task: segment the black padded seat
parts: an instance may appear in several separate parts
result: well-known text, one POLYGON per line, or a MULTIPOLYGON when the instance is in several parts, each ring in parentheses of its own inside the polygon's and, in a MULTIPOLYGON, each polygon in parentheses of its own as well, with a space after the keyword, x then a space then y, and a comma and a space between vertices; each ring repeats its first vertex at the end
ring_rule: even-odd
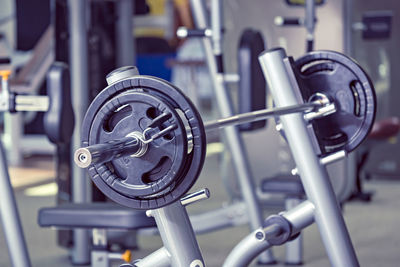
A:
POLYGON ((294 176, 290 174, 280 174, 273 177, 264 179, 262 182, 261 187, 262 192, 267 193, 277 193, 296 196, 304 196, 305 192, 299 176, 297 175, 294 176))
POLYGON ((38 222, 41 227, 79 228, 102 228, 107 229, 111 228, 116 229, 137 229, 151 227, 155 227, 156 225, 154 218, 146 216, 145 211, 141 211, 123 207, 112 203, 89 203, 85 204, 77 203, 72 203, 55 207, 43 208, 39 210, 38 222))

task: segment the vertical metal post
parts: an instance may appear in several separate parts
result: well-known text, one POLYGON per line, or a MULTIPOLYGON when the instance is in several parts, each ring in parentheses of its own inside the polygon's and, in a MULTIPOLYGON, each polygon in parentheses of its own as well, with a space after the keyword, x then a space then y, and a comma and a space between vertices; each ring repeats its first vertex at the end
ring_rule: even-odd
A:
POLYGON ((191 224, 186 210, 179 200, 169 205, 159 209, 149 211, 150 215, 154 217, 162 239, 164 246, 170 255, 171 261, 171 266, 174 267, 193 266, 204 267, 204 262, 191 224))
POLYGON ((343 27, 344 36, 343 41, 344 53, 348 55, 352 55, 352 36, 353 30, 352 26, 353 20, 352 22, 353 6, 353 0, 346 0, 348 1, 343 1, 343 22, 344 20, 343 27))
POLYGON ((212 36, 211 36, 214 55, 218 56, 222 55, 222 19, 222 0, 212 0, 211 3, 211 24, 212 36))
POLYGON ((305 9, 305 25, 307 32, 307 38, 306 36, 307 42, 307 50, 305 51, 309 52, 313 50, 314 46, 314 33, 316 20, 315 9, 315 0, 306 0, 305 9))
POLYGON ((11 186, 5 154, 2 143, 0 141, 0 194, 1 198, 0 205, 0 216, 2 223, 11 262, 13 267, 27 267, 31 266, 27 248, 20 219, 12 186, 11 186))
MULTIPOLYGON (((256 189, 252 175, 250 165, 243 141, 239 132, 238 127, 227 127, 223 129, 224 136, 230 150, 236 172, 237 173, 243 199, 246 204, 251 230, 254 230, 262 226, 263 218, 259 203, 256 196, 255 187, 256 189)), ((219 72, 217 68, 218 64, 215 56, 214 55, 211 40, 205 36, 202 40, 204 51, 206 55, 208 69, 211 77, 218 106, 220 115, 223 117, 228 117, 234 115, 234 111, 232 106, 232 102, 225 87, 223 77, 219 72)), ((208 28, 208 24, 204 2, 201 0, 191 0, 190 2, 195 24, 197 28, 203 29, 208 28)), ((271 251, 267 251, 261 255, 259 261, 263 263, 270 263, 274 261, 271 251)))
POLYGON ((116 40, 117 66, 115 67, 130 66, 135 65, 135 52, 134 48, 133 25, 133 0, 118 0, 116 4, 117 5, 118 19, 116 23, 116 40))
MULTIPOLYGON (((306 123, 302 114, 293 114, 289 115, 281 116, 281 121, 284 128, 288 143, 290 147, 304 187, 309 200, 315 205, 315 220, 317 224, 330 261, 333 266, 359 266, 359 264, 338 204, 326 170, 321 164, 314 150, 311 138, 307 129, 306 123)), ((298 100, 295 93, 296 88, 292 88, 288 71, 291 70, 286 69, 284 60, 286 57, 285 51, 281 48, 277 48, 263 53, 259 58, 262 68, 270 89, 276 106, 281 107, 298 104, 298 100)))
POLYGON ((23 113, 13 113, 15 114, 8 113, 4 113, 4 132, 3 137, 4 147, 6 148, 8 157, 8 163, 12 166, 21 166, 23 161, 23 157, 21 148, 21 144, 23 136, 23 131, 24 131, 23 127, 24 123, 23 118, 23 113))
MULTIPOLYGON (((302 264, 303 254, 302 240, 303 238, 301 233, 297 238, 286 243, 285 246, 286 251, 285 252, 285 264, 290 265, 300 265, 302 264)), ((294 208, 300 204, 302 200, 300 198, 296 197, 288 197, 285 201, 285 207, 286 211, 288 211, 294 208)))
MULTIPOLYGON (((72 151, 77 150, 80 146, 81 141, 80 134, 82 123, 88 104, 88 63, 87 40, 87 23, 88 1, 78 0, 68 0, 69 28, 69 33, 70 37, 69 42, 70 55, 71 87, 72 102, 75 118, 75 127, 72 139, 72 151)), ((72 163, 72 200, 76 203, 83 203, 88 201, 89 196, 88 192, 89 186, 89 179, 87 179, 85 170, 72 163)), ((77 228, 74 232, 74 247, 72 253, 72 261, 77 264, 86 264, 90 262, 89 247, 89 234, 87 230, 77 228)), ((71 153, 72 157, 75 153, 71 153)), ((73 163, 73 158, 70 159, 73 163)))

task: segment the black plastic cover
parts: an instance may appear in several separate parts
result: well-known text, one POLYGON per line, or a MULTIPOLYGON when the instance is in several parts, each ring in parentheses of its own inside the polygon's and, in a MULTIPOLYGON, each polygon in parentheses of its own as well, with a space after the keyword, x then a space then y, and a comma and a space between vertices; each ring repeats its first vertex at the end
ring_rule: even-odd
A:
POLYGON ((55 62, 50 69, 47 75, 47 95, 49 96, 50 100, 49 110, 45 113, 43 122, 44 124, 45 132, 50 141, 56 144, 64 143, 68 143, 71 138, 74 128, 74 117, 71 100, 71 96, 70 79, 68 66, 64 63, 59 62, 55 62))
POLYGON ((293 196, 297 196, 300 197, 305 196, 305 192, 301 181, 299 176, 297 175, 294 176, 288 173, 289 174, 280 174, 275 176, 271 178, 267 178, 262 181, 261 188, 262 192, 267 193, 274 193, 285 194, 293 196))
MULTIPOLYGON (((258 59, 259 54, 265 50, 263 39, 260 32, 250 29, 246 29, 243 33, 241 37, 238 52, 238 73, 240 77, 238 97, 239 95, 238 112, 241 113, 250 112, 266 108, 266 83, 258 59)), ((239 125, 239 129, 242 131, 250 131, 262 128, 266 126, 266 120, 260 120, 262 121, 253 122, 239 125)))

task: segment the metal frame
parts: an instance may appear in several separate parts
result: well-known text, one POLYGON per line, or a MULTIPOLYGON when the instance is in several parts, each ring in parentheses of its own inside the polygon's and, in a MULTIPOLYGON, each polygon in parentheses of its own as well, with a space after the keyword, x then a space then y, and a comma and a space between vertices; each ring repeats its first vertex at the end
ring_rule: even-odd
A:
MULTIPOLYGON (((73 151, 80 147, 80 132, 82 121, 89 103, 88 98, 88 69, 87 46, 87 28, 88 2, 80 0, 68 0, 69 26, 70 39, 69 40, 70 54, 71 84, 71 94, 75 120, 75 127, 71 142, 71 146, 73 151)), ((90 262, 89 246, 90 242, 88 230, 82 229, 73 229, 74 245, 72 251, 72 262, 76 264, 86 264, 90 262)), ((86 175, 85 171, 73 164, 72 167, 72 201, 75 203, 84 203, 88 201, 89 181, 85 179, 86 175)))
MULTIPOLYGON (((250 165, 241 135, 240 135, 238 127, 231 126, 223 129, 223 133, 227 146, 231 153, 241 190, 243 199, 246 206, 249 219, 250 229, 254 230, 262 226, 263 220, 261 208, 256 193, 256 188, 252 175, 250 165)), ((222 61, 221 40, 221 0, 213 0, 212 7, 213 34, 211 39, 207 37, 202 37, 202 42, 206 58, 208 69, 211 77, 217 103, 218 103, 219 114, 223 117, 228 117, 234 115, 234 111, 232 101, 229 96, 225 83, 221 65, 222 61)), ((190 4, 195 24, 197 29, 209 29, 209 22, 205 6, 203 0, 191 0, 190 4)), ((267 251, 259 257, 260 262, 265 263, 275 262, 271 251, 267 251)), ((209 228, 211 230, 216 228, 209 228)))
MULTIPOLYGON (((286 135, 287 141, 290 147, 308 199, 315 205, 315 221, 317 224, 328 255, 333 266, 359 266, 358 262, 335 195, 326 170, 322 165, 314 150, 311 136, 303 116, 299 114, 293 114, 280 117, 286 135)), ((284 49, 275 49, 264 53, 259 57, 260 63, 272 94, 275 103, 277 107, 299 104, 299 100, 294 93, 300 89, 292 87, 297 85, 290 82, 293 76, 293 72, 290 74, 291 68, 287 67, 288 61, 284 49)))
POLYGON ((0 194, 1 198, 0 205, 0 218, 2 222, 4 232, 12 266, 17 267, 29 267, 31 266, 26 243, 22 228, 22 224, 18 213, 18 209, 12 187, 10 181, 7 162, 2 142, 0 140, 0 194))
MULTIPOLYGON (((357 267, 359 264, 331 184, 323 162, 332 160, 318 158, 319 151, 314 142, 314 133, 308 126, 308 117, 301 113, 285 114, 280 117, 287 140, 293 154, 308 200, 276 217, 283 219, 289 226, 289 230, 282 227, 280 222, 269 223, 271 217, 266 220, 265 225, 261 225, 252 233, 243 239, 231 252, 223 266, 245 266, 261 253, 273 245, 283 244, 297 235, 300 231, 314 222, 316 222, 332 266, 338 267, 342 266, 357 267), (285 236, 281 241, 275 241, 274 237, 285 236)), ((135 262, 135 266, 143 267, 148 266, 177 266, 204 267, 204 262, 188 215, 185 206, 195 202, 209 197, 208 189, 187 196, 165 207, 147 211, 147 215, 155 218, 164 246, 142 260, 135 262)), ((263 53, 259 58, 260 63, 274 99, 277 108, 303 104, 298 94, 300 90, 297 84, 290 61, 283 49, 277 48, 263 53)), ((30 266, 29 259, 15 200, 9 178, 3 149, 0 142, 0 167, 1 173, 0 193, 7 198, 1 202, 1 216, 8 245, 14 266, 30 266)), ((98 243, 104 245, 104 232, 98 243)), ((97 254, 101 258, 105 255, 97 254)))
MULTIPOLYGON (((279 244, 287 242, 291 237, 295 237, 300 231, 315 222, 318 227, 329 258, 332 266, 338 267, 342 266, 357 267, 359 264, 339 206, 327 173, 326 169, 318 156, 318 151, 313 140, 313 133, 308 126, 308 122, 303 114, 295 113, 280 117, 285 134, 296 163, 297 171, 300 175, 308 200, 279 215, 290 224, 289 236, 279 244)), ((154 216, 161 234, 165 247, 157 251, 140 261, 135 262, 135 266, 192 266, 193 261, 189 264, 190 260, 201 258, 197 243, 185 209, 179 201, 173 205, 152 211, 148 211, 148 214, 154 216), (186 265, 176 261, 184 260, 186 265), (192 238, 192 242, 187 240, 192 238), (169 255, 173 255, 171 259, 169 255)), ((259 58, 264 73, 272 93, 275 103, 278 108, 292 105, 301 104, 301 99, 296 95, 299 91, 290 63, 283 49, 279 48, 264 52, 259 58)), ((275 244, 271 239, 282 234, 278 223, 264 227, 260 227, 239 242, 226 259, 223 266, 228 267, 247 266, 255 257, 275 244)), ((197 265, 204 266, 202 260, 197 265)))

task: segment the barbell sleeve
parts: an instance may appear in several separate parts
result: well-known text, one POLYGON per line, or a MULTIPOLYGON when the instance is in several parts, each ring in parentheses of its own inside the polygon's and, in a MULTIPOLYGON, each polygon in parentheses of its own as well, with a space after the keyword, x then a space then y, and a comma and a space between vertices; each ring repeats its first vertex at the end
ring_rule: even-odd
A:
POLYGON ((326 104, 321 101, 315 101, 308 103, 278 108, 265 109, 251 112, 244 113, 237 115, 208 122, 205 123, 205 130, 208 131, 223 127, 236 125, 265 119, 272 116, 278 116, 300 112, 310 111, 326 104))
POLYGON ((110 141, 106 143, 92 145, 87 147, 80 148, 76 150, 74 156, 74 160, 77 165, 82 168, 86 168, 93 164, 97 164, 107 162, 117 158, 130 155, 135 156, 142 149, 143 145, 141 141, 137 138, 133 136, 128 136, 121 139, 115 140, 110 141))

